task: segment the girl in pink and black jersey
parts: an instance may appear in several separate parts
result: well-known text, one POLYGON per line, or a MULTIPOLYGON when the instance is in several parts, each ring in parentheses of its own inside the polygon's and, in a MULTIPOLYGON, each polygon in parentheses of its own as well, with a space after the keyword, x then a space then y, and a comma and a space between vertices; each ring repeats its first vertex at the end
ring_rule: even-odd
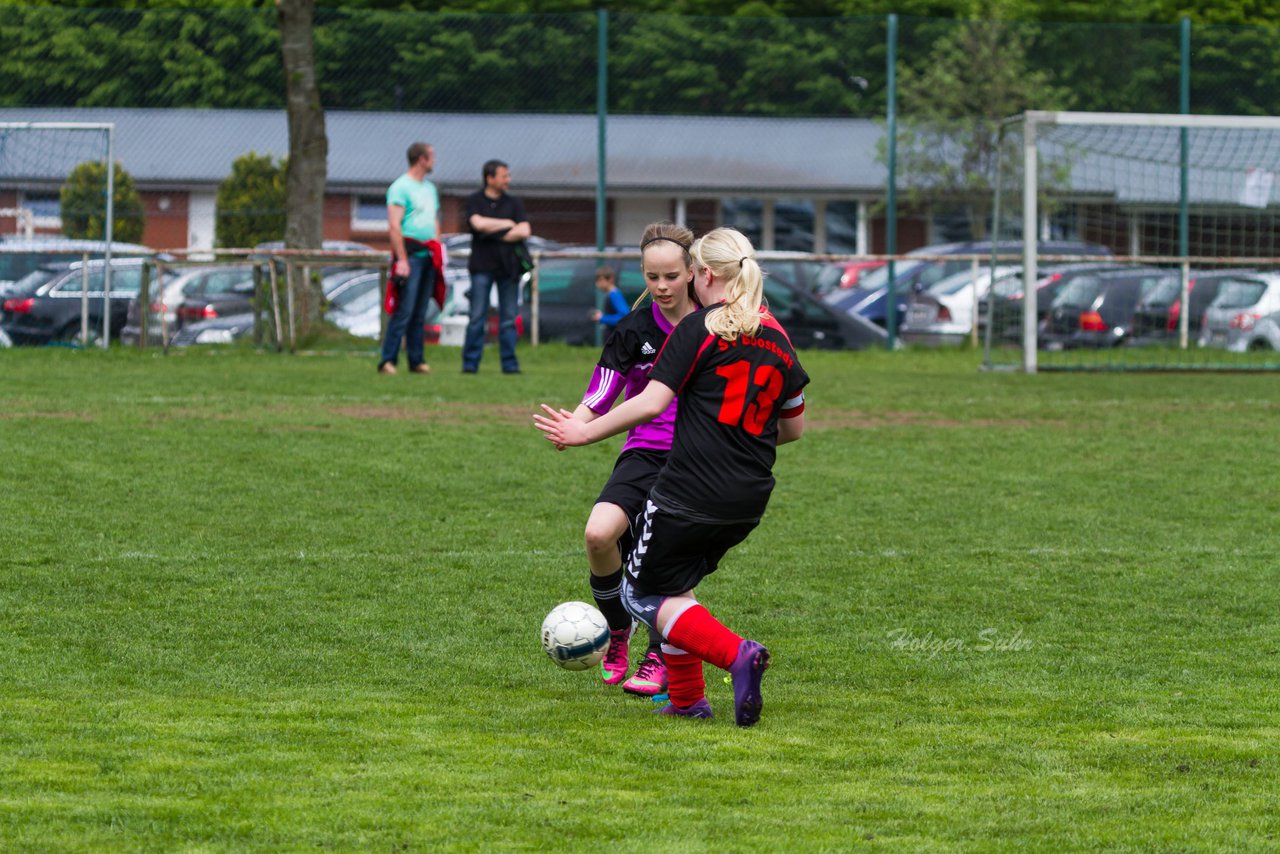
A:
POLYGON ((750 242, 736 230, 718 227, 692 247, 697 298, 706 308, 684 320, 669 336, 642 393, 589 423, 544 405, 534 421, 558 447, 589 444, 651 419, 679 396, 674 443, 648 497, 634 547, 625 565, 622 596, 627 611, 662 634, 671 701, 661 713, 702 719, 713 716, 705 691, 702 661, 708 661, 732 675, 736 723, 753 726, 762 712, 761 679, 770 659, 766 647, 731 632, 694 599, 693 590, 703 578, 716 570, 719 560, 759 524, 774 485, 772 471, 777 445, 799 439, 803 432, 804 388, 809 380, 783 328, 763 305, 763 279, 750 242))
MULTIPOLYGON (((611 475, 592 510, 584 532, 593 597, 610 626, 611 642, 601 665, 603 683, 613 685, 623 681, 629 669, 629 641, 635 622, 622 603, 622 557, 631 550, 632 523, 641 513, 646 498, 671 449, 676 409, 674 400, 651 420, 634 426, 629 433, 611 475)), ((694 239, 691 230, 667 221, 648 225, 641 240, 642 269, 652 305, 643 305, 643 298, 610 332, 583 399, 573 416, 586 423, 609 411, 624 388, 628 400, 637 396, 647 385, 650 371, 671 330, 696 307, 692 300, 692 259, 688 251, 694 239)), ((621 687, 629 693, 651 696, 667 691, 667 676, 657 634, 651 631, 649 646, 635 673, 621 687)))

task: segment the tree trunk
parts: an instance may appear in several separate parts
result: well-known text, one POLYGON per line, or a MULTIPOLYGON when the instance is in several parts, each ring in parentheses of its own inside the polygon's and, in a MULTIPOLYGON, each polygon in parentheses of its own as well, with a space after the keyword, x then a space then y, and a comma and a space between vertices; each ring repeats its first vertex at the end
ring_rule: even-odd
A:
MULTIPOLYGON (((323 109, 320 101, 313 55, 312 27, 315 8, 315 0, 277 0, 287 103, 289 150, 286 183, 286 219, 285 246, 290 249, 322 249, 324 193, 327 177, 327 141, 323 109)), ((304 281, 299 268, 289 280, 294 293, 299 335, 305 335, 317 328, 320 320, 322 297, 319 281, 304 281)))

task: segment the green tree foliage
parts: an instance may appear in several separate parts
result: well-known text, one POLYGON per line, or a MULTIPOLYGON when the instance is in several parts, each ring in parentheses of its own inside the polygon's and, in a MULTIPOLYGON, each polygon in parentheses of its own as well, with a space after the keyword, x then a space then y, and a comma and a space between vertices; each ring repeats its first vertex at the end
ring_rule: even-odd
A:
MULTIPOLYGON (((1178 18, 1186 13, 1194 20, 1193 111, 1280 114, 1280 93, 1270 69, 1280 67, 1277 29, 1259 0, 1138 1, 1106 7, 1092 0, 1004 0, 998 8, 975 9, 971 0, 630 0, 609 6, 609 109, 614 112, 834 116, 882 116, 885 103, 885 13, 900 15, 899 67, 919 74, 933 61, 934 44, 975 17, 1023 24, 1041 20, 1027 44, 1027 67, 1070 91, 1079 109, 1165 111, 1177 110, 1178 18)), ((490 0, 404 4, 401 0, 345 0, 338 6, 318 9, 314 29, 315 61, 324 109, 486 112, 589 112, 595 109, 597 13, 589 0, 490 0)), ((0 106, 280 108, 285 102, 274 4, 265 0, 231 0, 181 7, 164 0, 121 0, 108 9, 82 2, 0 4, 0 106)))
POLYGON ((805 20, 773 17, 693 18, 646 15, 619 15, 613 27, 617 34, 611 47, 610 70, 611 109, 626 113, 742 114, 755 115, 881 115, 884 101, 850 83, 851 76, 883 80, 883 41, 883 19, 805 20), (661 50, 654 45, 697 44, 693 50, 661 50))
POLYGON ((116 9, 0 5, 0 41, 6 48, 0 59, 0 103, 9 106, 278 107, 284 103, 274 11, 164 8, 139 11, 116 9))
MULTIPOLYGON (((75 167, 60 190, 60 203, 63 234, 70 238, 105 240, 107 176, 105 163, 87 160, 75 167)), ((144 207, 131 177, 118 162, 114 164, 112 234, 113 240, 136 243, 141 240, 145 224, 144 207)))
POLYGON ((282 239, 286 229, 286 162, 275 163, 271 156, 249 152, 233 161, 232 172, 219 186, 216 198, 216 229, 215 246, 227 248, 250 248, 262 242, 282 239))
POLYGON ((980 0, 985 16, 952 28, 935 43, 924 67, 903 70, 899 90, 901 116, 897 144, 898 179, 908 187, 909 201, 920 204, 927 200, 945 199, 965 209, 972 235, 984 236, 996 173, 1002 120, 1028 109, 1065 109, 1072 103, 1069 91, 1054 84, 1046 72, 1032 68, 1027 58, 1038 32, 1034 26, 1012 24, 998 19, 1000 0, 980 0))

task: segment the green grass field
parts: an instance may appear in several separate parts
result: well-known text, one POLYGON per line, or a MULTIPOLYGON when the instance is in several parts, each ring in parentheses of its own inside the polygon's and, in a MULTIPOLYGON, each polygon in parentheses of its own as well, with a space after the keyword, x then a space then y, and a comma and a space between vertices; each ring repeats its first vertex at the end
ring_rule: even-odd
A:
POLYGON ((595 353, 552 346, 523 351, 525 375, 502 377, 490 352, 478 377, 460 376, 457 350, 433 351, 434 376, 375 377, 372 354, 260 355, 247 351, 154 353, 0 350, 0 850, 259 850, 720 852, 890 850, 1273 850, 1280 845, 1280 579, 1275 542, 1280 391, 1270 375, 980 374, 975 352, 809 354, 809 434, 780 451, 775 496, 763 525, 700 588, 700 598, 731 627, 773 650, 761 724, 747 731, 733 726, 730 687, 708 672, 715 721, 659 719, 643 701, 551 665, 537 642, 542 616, 560 600, 588 598, 580 528, 617 451, 617 441, 556 454, 530 425, 536 402, 576 403, 595 353))

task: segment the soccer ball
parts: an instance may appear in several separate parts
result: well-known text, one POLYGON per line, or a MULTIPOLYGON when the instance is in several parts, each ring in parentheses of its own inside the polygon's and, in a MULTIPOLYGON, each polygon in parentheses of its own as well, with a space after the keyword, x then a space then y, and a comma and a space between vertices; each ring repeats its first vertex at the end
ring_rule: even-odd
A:
POLYGON ((553 661, 565 669, 575 671, 585 670, 599 663, 608 647, 610 638, 608 624, 600 611, 590 604, 578 601, 571 601, 555 606, 543 621, 541 635, 544 650, 553 661))

